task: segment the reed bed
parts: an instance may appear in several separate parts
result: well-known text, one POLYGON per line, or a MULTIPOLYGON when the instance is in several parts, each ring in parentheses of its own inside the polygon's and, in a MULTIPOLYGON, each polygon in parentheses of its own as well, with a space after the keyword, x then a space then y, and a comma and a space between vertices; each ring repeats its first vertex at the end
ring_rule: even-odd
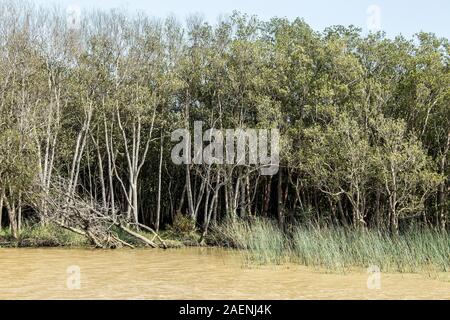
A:
POLYGON ((278 264, 287 262, 310 266, 324 267, 329 270, 341 272, 354 267, 367 267, 374 265, 386 272, 422 272, 432 270, 439 272, 445 272, 450 271, 450 236, 446 233, 438 232, 430 228, 412 228, 403 232, 397 237, 392 237, 386 232, 371 230, 359 230, 339 228, 319 228, 299 226, 292 226, 288 232, 282 231, 274 222, 264 219, 257 219, 251 221, 237 220, 220 225, 214 229, 214 239, 220 239, 219 245, 242 249, 243 255, 246 261, 259 264, 278 264))

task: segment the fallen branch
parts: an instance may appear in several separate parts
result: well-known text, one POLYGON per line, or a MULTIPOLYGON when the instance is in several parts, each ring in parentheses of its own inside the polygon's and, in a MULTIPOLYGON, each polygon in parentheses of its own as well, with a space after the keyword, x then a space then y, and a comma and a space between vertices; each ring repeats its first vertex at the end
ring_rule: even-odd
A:
POLYGON ((151 228, 142 224, 137 223, 135 224, 119 216, 113 217, 111 216, 108 208, 87 201, 77 194, 66 192, 66 183, 62 178, 59 182, 52 185, 52 196, 45 198, 52 209, 51 213, 51 217, 56 224, 61 227, 86 237, 91 243, 100 248, 114 248, 121 245, 133 248, 135 247, 129 243, 120 239, 118 234, 110 227, 115 226, 127 234, 153 248, 164 247, 166 250, 167 246, 158 234, 151 228), (152 233, 154 238, 152 240, 128 227, 130 225, 135 226, 137 230, 140 227, 152 233), (153 241, 157 239, 157 244, 153 241))
POLYGON ((83 231, 73 227, 68 226, 63 223, 59 221, 53 221, 55 224, 65 229, 80 235, 85 236, 86 236, 86 233, 83 231))
POLYGON ((135 248, 134 246, 125 241, 120 239, 118 236, 114 235, 111 236, 115 239, 115 240, 119 242, 125 246, 126 246, 133 249, 135 248))
POLYGON ((140 240, 150 246, 154 248, 156 248, 158 247, 154 242, 143 236, 131 230, 120 223, 116 223, 116 224, 119 228, 127 233, 132 236, 140 240))
POLYGON ((140 223, 137 223, 137 226, 146 230, 152 233, 153 233, 155 239, 156 237, 162 244, 164 249, 167 249, 167 246, 164 241, 159 235, 156 231, 149 227, 140 223))

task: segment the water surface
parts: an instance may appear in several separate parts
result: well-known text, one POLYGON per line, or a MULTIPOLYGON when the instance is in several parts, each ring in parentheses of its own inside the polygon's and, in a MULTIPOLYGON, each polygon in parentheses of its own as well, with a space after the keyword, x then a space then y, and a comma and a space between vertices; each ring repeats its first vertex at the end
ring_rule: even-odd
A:
POLYGON ((237 252, 223 249, 195 248, 162 250, 150 249, 93 250, 85 249, 0 249, 0 299, 450 299, 450 283, 448 274, 441 275, 444 280, 422 274, 381 274, 381 289, 368 289, 367 284, 368 275, 363 270, 343 275, 325 273, 308 267, 292 265, 253 267, 246 267, 237 252), (80 286, 77 290, 76 274, 67 273, 80 268, 80 286))

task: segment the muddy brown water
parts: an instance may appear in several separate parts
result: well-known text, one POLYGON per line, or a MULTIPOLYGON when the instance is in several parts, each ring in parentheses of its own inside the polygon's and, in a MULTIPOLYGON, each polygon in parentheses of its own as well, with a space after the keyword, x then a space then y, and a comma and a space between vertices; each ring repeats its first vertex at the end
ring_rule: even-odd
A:
POLYGON ((380 274, 380 289, 374 288, 374 282, 367 286, 368 275, 362 270, 344 274, 331 274, 308 267, 294 265, 249 267, 245 265, 238 252, 224 249, 196 248, 161 250, 139 250, 37 249, 21 248, 19 249, 0 249, 0 299, 446 299, 450 299, 450 278, 448 273, 432 276, 424 274, 380 274))

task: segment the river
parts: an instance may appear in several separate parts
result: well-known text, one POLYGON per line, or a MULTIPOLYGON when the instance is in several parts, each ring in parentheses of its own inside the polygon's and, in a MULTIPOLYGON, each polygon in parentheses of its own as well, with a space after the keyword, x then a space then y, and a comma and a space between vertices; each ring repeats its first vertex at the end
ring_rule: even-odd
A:
POLYGON ((193 248, 162 250, 152 249, 91 250, 87 249, 47 249, 21 248, 19 249, 0 249, 0 299, 450 299, 450 278, 445 274, 431 276, 423 274, 388 274, 382 273, 367 284, 369 275, 362 270, 344 274, 331 274, 308 267, 293 265, 271 266, 246 266, 236 251, 210 248, 193 248))

